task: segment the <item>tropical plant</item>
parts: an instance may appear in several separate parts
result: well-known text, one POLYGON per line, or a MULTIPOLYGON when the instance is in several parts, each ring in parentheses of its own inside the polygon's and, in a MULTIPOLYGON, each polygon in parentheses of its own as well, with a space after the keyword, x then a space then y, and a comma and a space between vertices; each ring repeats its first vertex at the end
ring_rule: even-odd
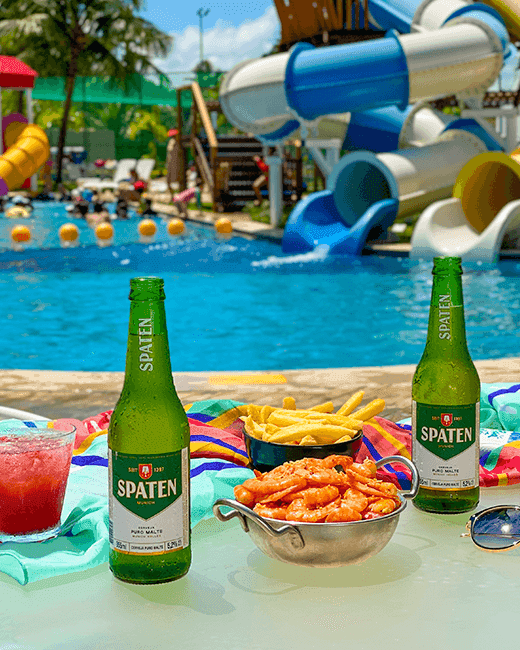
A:
POLYGON ((166 57, 173 43, 172 38, 136 14, 144 5, 143 0, 2 0, 0 7, 0 38, 7 37, 13 46, 17 42, 19 49, 16 56, 33 68, 42 76, 61 76, 66 78, 64 105, 58 144, 56 183, 61 183, 63 153, 75 82, 77 76, 99 76, 110 77, 113 83, 127 88, 133 74, 161 73, 151 61, 156 57, 166 57))

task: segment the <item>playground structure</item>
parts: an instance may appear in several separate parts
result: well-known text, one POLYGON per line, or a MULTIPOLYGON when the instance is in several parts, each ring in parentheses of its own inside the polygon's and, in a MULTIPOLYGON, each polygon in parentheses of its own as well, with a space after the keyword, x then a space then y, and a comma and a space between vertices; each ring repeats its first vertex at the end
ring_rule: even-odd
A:
MULTIPOLYGON (((480 107, 481 100, 514 50, 509 38, 518 39, 520 21, 517 0, 494 0, 480 4, 456 0, 370 0, 363 2, 276 3, 280 15, 291 16, 293 27, 303 24, 302 29, 282 30, 282 41, 298 41, 288 51, 240 63, 226 75, 220 90, 220 102, 228 120, 239 129, 251 133, 266 146, 281 147, 286 139, 298 133, 314 154, 327 177, 327 188, 304 199, 294 209, 284 232, 283 249, 288 252, 305 252, 325 243, 333 253, 360 254, 368 238, 385 231, 399 214, 426 209, 433 203, 450 197, 455 179, 472 158, 489 152, 507 152, 516 136, 514 129, 505 140, 493 130, 480 107), (357 36, 346 28, 346 44, 313 48, 310 24, 302 18, 314 12, 315 41, 318 17, 327 17, 329 27, 354 25, 366 42, 347 42, 357 36), (453 96, 466 106, 461 118, 449 120, 425 103, 453 96), (326 137, 319 137, 322 128, 329 131, 326 137), (341 149, 352 152, 340 158, 341 149)), ((275 159, 270 176, 271 222, 276 226, 279 216, 280 176, 275 159)), ((517 219, 513 208, 502 229, 495 231, 498 239, 517 219)), ((342 30, 330 30, 321 37, 340 39, 342 30)), ((505 113, 511 126, 517 114, 505 113)))
POLYGON ((37 183, 35 174, 50 157, 49 143, 45 132, 33 123, 33 114, 31 93, 37 73, 28 66, 14 57, 0 56, 0 88, 25 90, 27 105, 27 117, 16 113, 2 117, 1 94, 0 98, 0 120, 2 132, 2 138, 0 144, 0 196, 5 195, 11 190, 28 187, 36 191, 37 183))

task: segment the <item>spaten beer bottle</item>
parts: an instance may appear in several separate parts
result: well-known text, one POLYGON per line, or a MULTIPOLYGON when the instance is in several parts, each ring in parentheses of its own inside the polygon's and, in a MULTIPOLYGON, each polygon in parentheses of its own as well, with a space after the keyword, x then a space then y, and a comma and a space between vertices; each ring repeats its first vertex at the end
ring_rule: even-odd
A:
POLYGON ((172 378, 165 314, 163 279, 151 277, 138 277, 130 281, 130 320, 124 386, 111 418, 108 431, 109 461, 109 503, 110 537, 109 567, 116 577, 126 582, 149 584, 174 580, 186 574, 191 562, 189 480, 189 427, 187 417, 175 390, 172 378))
POLYGON ((461 275, 461 259, 457 257, 434 258, 432 293, 426 346, 413 378, 412 397, 412 428, 413 458, 420 476, 420 487, 413 504, 419 508, 434 513, 459 513, 473 509, 479 502, 479 418, 480 380, 469 353, 466 340, 461 275))

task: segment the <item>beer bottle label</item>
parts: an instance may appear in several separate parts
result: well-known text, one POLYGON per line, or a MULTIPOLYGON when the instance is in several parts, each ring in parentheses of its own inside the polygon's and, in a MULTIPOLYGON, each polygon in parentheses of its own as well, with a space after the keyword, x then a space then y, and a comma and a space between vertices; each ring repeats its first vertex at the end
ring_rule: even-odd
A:
POLYGON ((120 552, 137 555, 156 555, 175 551, 189 546, 189 518, 190 514, 189 493, 189 455, 188 448, 173 453, 157 455, 124 454, 109 449, 109 484, 110 488, 109 503, 109 539, 111 548, 120 552))
POLYGON ((442 490, 461 490, 477 487, 479 478, 479 403, 461 406, 440 406, 423 404, 412 401, 412 454, 419 473, 421 487, 442 490))

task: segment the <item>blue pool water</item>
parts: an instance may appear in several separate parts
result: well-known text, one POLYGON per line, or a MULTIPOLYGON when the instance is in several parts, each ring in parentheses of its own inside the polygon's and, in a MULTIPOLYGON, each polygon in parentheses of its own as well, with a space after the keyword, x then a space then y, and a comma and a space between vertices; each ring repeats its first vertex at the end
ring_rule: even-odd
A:
MULTIPOLYGON (((431 264, 387 257, 331 258, 319 252, 301 256, 284 256, 278 244, 235 237, 224 241, 215 238, 212 229, 198 228, 194 235, 147 245, 131 244, 102 249, 90 245, 64 251, 59 249, 0 253, 0 329, 1 333, 0 368, 106 371, 124 371, 129 309, 129 279, 137 274, 157 274, 165 279, 166 304, 173 371, 277 370, 417 363, 424 348, 431 288, 431 264)), ((520 263, 503 261, 497 265, 465 265, 463 277, 469 349, 474 359, 486 359, 520 355, 520 263)))

